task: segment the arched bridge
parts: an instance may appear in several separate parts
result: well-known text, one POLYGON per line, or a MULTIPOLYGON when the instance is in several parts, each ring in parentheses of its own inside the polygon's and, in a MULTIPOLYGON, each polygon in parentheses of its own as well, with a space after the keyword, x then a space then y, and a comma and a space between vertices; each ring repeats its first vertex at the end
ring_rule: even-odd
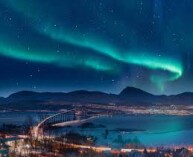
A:
POLYGON ((32 133, 34 137, 38 137, 38 136, 43 134, 43 130, 48 126, 68 126, 82 123, 92 119, 95 118, 106 115, 107 114, 101 113, 94 113, 92 110, 91 112, 88 110, 80 111, 82 110, 71 109, 73 110, 69 110, 62 112, 57 113, 49 116, 44 119, 35 126, 33 127, 32 132, 32 133))

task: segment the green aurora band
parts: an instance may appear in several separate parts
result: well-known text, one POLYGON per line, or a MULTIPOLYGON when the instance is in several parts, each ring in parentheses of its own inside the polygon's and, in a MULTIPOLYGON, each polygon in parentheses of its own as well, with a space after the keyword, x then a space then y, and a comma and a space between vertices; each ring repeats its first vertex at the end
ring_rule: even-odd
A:
POLYGON ((78 67, 93 69, 99 71, 107 71, 111 72, 116 71, 115 68, 112 63, 102 59, 96 56, 94 58, 87 56, 89 55, 80 54, 72 55, 69 53, 57 53, 54 51, 47 50, 43 50, 44 52, 41 50, 32 49, 28 51, 24 47, 16 45, 12 42, 10 41, 6 42, 0 39, 0 54, 4 56, 10 57, 26 61, 26 60, 34 62, 44 63, 48 63, 56 65, 61 67, 65 67, 69 68, 78 67))
MULTIPOLYGON (((77 32, 76 33, 72 31, 57 23, 53 18, 43 18, 41 22, 38 22, 31 24, 31 27, 43 35, 48 36, 50 39, 67 44, 66 43, 79 47, 89 49, 93 52, 103 56, 109 57, 109 59, 127 64, 132 64, 145 67, 154 70, 159 70, 164 71, 171 74, 166 77, 161 77, 152 75, 151 80, 157 83, 161 90, 164 90, 163 84, 167 81, 172 81, 177 79, 181 77, 183 73, 183 67, 180 61, 170 58, 166 57, 162 57, 156 56, 149 52, 145 50, 123 50, 105 41, 100 37, 93 35, 89 34, 85 36, 77 32)), ((74 58, 71 56, 66 60, 66 56, 62 57, 54 54, 50 55, 45 55, 37 53, 29 55, 22 51, 10 49, 1 44, 0 49, 4 55, 21 59, 26 59, 35 61, 48 63, 49 62, 53 62, 62 64, 62 66, 68 66, 73 63, 75 59, 77 65, 83 65, 95 69, 104 71, 105 70, 110 70, 116 67, 111 66, 111 63, 108 63, 100 59, 100 57, 95 59, 89 59, 90 57, 83 55, 83 61, 79 62, 78 58, 74 58)), ((17 3, 13 0, 5 0, 4 3, 12 7, 12 8, 23 16, 29 18, 29 24, 30 20, 37 21, 38 16, 42 15, 42 10, 39 8, 32 8, 36 5, 30 7, 29 9, 27 1, 17 1, 17 3)))

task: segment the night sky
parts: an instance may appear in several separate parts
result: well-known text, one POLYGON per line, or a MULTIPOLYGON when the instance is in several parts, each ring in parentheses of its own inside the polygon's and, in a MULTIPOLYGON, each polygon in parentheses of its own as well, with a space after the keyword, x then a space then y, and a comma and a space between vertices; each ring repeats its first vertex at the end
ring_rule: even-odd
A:
POLYGON ((82 89, 91 90, 98 90, 110 93, 118 93, 124 88, 128 86, 136 87, 145 90, 154 94, 174 94, 186 91, 193 91, 193 0, 0 0, 0 96, 6 96, 14 92, 22 90, 45 91, 60 91, 65 92, 82 89))

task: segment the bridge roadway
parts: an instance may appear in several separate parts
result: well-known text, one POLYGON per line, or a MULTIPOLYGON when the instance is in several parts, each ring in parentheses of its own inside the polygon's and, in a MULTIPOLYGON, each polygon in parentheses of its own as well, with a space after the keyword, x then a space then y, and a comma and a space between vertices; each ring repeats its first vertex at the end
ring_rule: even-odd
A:
POLYGON ((93 116, 86 119, 78 120, 69 121, 55 124, 52 125, 54 126, 58 126, 63 127, 72 125, 71 126, 73 125, 80 124, 81 124, 86 122, 90 120, 94 120, 93 119, 105 116, 106 115, 99 115, 97 116, 93 116))
MULTIPOLYGON (((32 135, 36 138, 40 137, 39 136, 38 133, 39 135, 39 131, 42 126, 48 121, 51 119, 60 115, 67 114, 71 112, 75 112, 77 110, 73 109, 71 110, 70 110, 62 112, 49 116, 43 120, 39 123, 37 124, 39 125, 34 126, 32 130, 32 135)), ((75 120, 71 120, 67 121, 54 124, 51 126, 59 126, 63 127, 73 125, 80 124, 86 122, 90 120, 104 116, 106 115, 102 114, 100 115, 92 116, 88 118, 84 119, 75 120)))

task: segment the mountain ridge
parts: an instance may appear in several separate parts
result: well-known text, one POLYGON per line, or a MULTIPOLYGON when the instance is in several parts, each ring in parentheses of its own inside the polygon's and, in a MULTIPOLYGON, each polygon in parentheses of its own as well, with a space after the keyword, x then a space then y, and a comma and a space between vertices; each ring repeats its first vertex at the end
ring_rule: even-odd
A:
POLYGON ((24 93, 24 94, 26 93, 41 94, 65 94, 76 93, 80 92, 91 93, 96 93, 109 94, 116 95, 120 95, 124 92, 129 90, 128 89, 133 92, 132 90, 143 92, 150 95, 155 96, 161 96, 159 97, 163 96, 161 97, 165 96, 166 97, 175 96, 192 94, 193 96, 193 92, 183 92, 181 93, 168 95, 164 94, 159 95, 153 94, 144 90, 143 90, 139 88, 133 87, 127 86, 129 87, 124 88, 121 92, 117 94, 109 93, 104 92, 95 90, 76 90, 68 92, 46 92, 48 91, 44 92, 40 92, 31 90, 24 90, 18 91, 9 95, 6 97, 0 96, 0 100, 1 98, 5 99, 11 97, 12 95, 24 93))
POLYGON ((154 95, 143 90, 133 87, 126 87, 118 94, 114 94, 97 91, 77 90, 78 91, 66 92, 45 92, 25 91, 21 91, 11 94, 7 97, 6 98, 0 97, 0 107, 7 107, 15 105, 15 107, 18 107, 27 106, 33 109, 34 105, 45 104, 58 104, 58 102, 65 104, 107 104, 128 105, 155 105, 159 104, 164 105, 192 105, 193 103, 193 92, 186 92, 175 95, 154 95))

